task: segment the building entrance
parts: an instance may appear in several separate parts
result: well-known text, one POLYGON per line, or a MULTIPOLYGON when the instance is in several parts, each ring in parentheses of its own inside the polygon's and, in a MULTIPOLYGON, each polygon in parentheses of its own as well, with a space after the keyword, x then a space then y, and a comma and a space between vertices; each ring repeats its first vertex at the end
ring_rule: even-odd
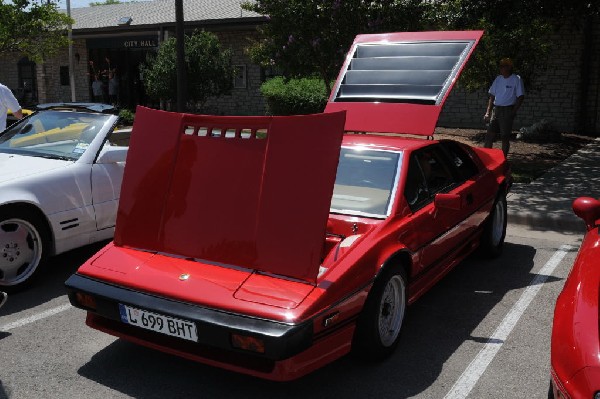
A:
POLYGON ((88 39, 87 44, 89 55, 89 81, 90 97, 97 101, 115 104, 123 108, 134 109, 138 105, 152 106, 151 100, 146 94, 144 86, 144 79, 139 66, 146 61, 148 55, 157 52, 157 38, 137 37, 135 38, 88 39), (100 82, 95 84, 97 88, 101 86, 102 90, 102 95, 95 95, 93 87, 97 77, 100 82))

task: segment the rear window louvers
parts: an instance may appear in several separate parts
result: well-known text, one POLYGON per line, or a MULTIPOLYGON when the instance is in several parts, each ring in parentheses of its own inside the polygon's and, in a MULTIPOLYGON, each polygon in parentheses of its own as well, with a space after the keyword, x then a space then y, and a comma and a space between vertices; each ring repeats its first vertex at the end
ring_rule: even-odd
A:
POLYGON ((438 104, 458 72, 462 59, 466 57, 474 43, 473 41, 433 41, 429 42, 412 42, 376 44, 358 44, 355 48, 352 58, 334 97, 333 102, 398 102, 424 104, 438 104))

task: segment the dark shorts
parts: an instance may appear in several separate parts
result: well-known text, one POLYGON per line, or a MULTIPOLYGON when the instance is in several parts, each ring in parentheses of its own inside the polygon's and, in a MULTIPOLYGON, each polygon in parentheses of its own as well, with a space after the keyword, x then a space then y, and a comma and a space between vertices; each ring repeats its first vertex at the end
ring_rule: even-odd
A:
POLYGON ((488 132, 499 133, 503 137, 508 137, 512 132, 514 118, 513 113, 513 106, 495 106, 492 112, 492 114, 488 128, 488 132))

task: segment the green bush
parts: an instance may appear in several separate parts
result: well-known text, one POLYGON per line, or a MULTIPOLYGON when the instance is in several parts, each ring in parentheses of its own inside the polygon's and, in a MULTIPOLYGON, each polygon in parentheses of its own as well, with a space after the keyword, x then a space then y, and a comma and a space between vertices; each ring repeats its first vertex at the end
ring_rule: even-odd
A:
POLYGON ((291 79, 287 80, 282 77, 275 77, 263 83, 260 90, 266 100, 269 113, 273 115, 291 115, 320 113, 324 110, 329 94, 322 80, 318 78, 309 78, 291 79))
POLYGON ((119 112, 120 122, 121 124, 126 125, 132 125, 134 120, 135 114, 135 113, 128 109, 121 109, 119 112))

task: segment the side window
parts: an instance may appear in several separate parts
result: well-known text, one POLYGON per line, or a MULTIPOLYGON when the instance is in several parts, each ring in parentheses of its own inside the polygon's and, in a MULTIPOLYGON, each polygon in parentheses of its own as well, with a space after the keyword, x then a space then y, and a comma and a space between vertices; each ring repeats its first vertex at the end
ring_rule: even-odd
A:
POLYGON ((444 157, 437 145, 434 145, 418 152, 416 155, 424 175, 428 190, 431 195, 443 191, 448 191, 455 182, 450 169, 444 161, 444 157))
POLYGON ((406 199, 410 207, 413 212, 428 203, 430 195, 428 193, 424 175, 416 155, 412 154, 410 159, 404 193, 406 199))
POLYGON ((445 150, 450 160, 456 168, 462 181, 470 179, 478 173, 478 169, 468 153, 458 143, 450 141, 444 141, 440 143, 445 150))
POLYGON ((404 193, 411 210, 415 211, 433 200, 433 196, 439 192, 449 191, 455 184, 455 180, 444 156, 437 144, 423 149, 417 151, 411 155, 404 193))

